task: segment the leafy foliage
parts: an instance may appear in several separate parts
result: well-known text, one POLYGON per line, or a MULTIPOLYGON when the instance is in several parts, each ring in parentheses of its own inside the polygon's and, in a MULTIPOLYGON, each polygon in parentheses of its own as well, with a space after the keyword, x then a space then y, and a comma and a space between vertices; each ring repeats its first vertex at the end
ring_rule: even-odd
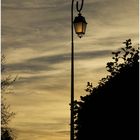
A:
MULTIPOLYGON (((4 140, 14 140, 15 138, 15 137, 12 130, 8 127, 9 122, 11 119, 15 114, 15 113, 10 111, 10 106, 11 105, 7 104, 5 97, 4 98, 5 94, 6 94, 10 93, 9 88, 15 81, 16 79, 15 77, 14 79, 9 76, 5 78, 2 78, 1 81, 1 139, 4 140)), ((2 58, 2 67, 1 71, 2 69, 2 75, 5 71, 4 62, 5 59, 3 55, 2 58)))
POLYGON ((135 140, 138 139, 138 111, 139 102, 138 104, 139 94, 139 53, 138 49, 132 48, 131 38, 125 41, 127 42, 123 42, 126 46, 119 51, 115 52, 112 52, 113 56, 113 62, 108 62, 106 68, 110 75, 107 75, 107 77, 101 79, 97 87, 92 87, 92 83, 88 82, 86 90, 89 94, 80 97, 81 101, 75 101, 75 109, 74 107, 75 112, 74 116, 75 124, 75 140, 92 140, 90 139, 98 140, 105 139, 109 140, 116 139, 131 139, 135 140))

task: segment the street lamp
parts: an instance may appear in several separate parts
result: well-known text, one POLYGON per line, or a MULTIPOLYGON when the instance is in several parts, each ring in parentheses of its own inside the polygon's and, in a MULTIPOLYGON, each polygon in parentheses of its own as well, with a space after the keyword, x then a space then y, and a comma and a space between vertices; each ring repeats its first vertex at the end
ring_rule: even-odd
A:
POLYGON ((80 12, 76 18, 75 16, 74 22, 74 26, 76 34, 81 38, 85 33, 86 29, 86 27, 87 23, 85 19, 81 14, 80 12))
POLYGON ((78 2, 77 0, 76 7, 78 14, 78 15, 73 21, 73 10, 74 0, 72 0, 71 9, 71 44, 72 42, 71 47, 71 109, 70 124, 71 127, 70 132, 70 140, 74 140, 74 39, 73 30, 75 27, 75 31, 76 33, 80 38, 85 34, 86 28, 87 23, 85 19, 81 14, 81 11, 83 6, 84 0, 82 0, 82 2, 80 8, 79 7, 78 2))

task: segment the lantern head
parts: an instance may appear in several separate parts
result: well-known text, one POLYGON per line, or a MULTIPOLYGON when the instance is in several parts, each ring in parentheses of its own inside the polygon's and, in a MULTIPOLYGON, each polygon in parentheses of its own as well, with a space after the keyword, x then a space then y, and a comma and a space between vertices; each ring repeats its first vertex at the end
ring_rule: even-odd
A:
POLYGON ((84 17, 79 13, 77 17, 75 17, 74 22, 74 26, 76 34, 81 38, 85 33, 86 29, 87 23, 84 17))

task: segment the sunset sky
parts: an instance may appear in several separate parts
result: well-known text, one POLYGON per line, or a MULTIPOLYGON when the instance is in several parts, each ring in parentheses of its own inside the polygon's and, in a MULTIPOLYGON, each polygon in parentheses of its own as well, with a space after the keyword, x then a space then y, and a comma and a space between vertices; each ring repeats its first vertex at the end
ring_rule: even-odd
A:
MULTIPOLYGON (((69 107, 70 99, 70 64, 71 42, 71 25, 70 27, 71 0, 2 0, 1 4, 2 16, 1 29, 2 27, 2 52, 6 57, 6 72, 13 77, 18 76, 13 88, 14 93, 7 95, 7 101, 11 106, 11 110, 16 113, 15 117, 11 121, 10 125, 15 131, 18 140, 69 140, 69 127, 70 105, 69 107)), ((123 47, 122 42, 127 39, 131 38, 134 46, 138 44, 138 0, 85 0, 82 12, 82 15, 85 16, 88 23, 86 33, 84 37, 80 39, 76 35, 74 36, 75 44, 75 98, 79 99, 81 95, 86 95, 85 89, 87 82, 92 82, 95 87, 101 78, 105 77, 107 73, 105 68, 107 62, 111 60, 112 55, 111 52, 123 47)), ((73 14, 77 16, 76 9, 73 14)))

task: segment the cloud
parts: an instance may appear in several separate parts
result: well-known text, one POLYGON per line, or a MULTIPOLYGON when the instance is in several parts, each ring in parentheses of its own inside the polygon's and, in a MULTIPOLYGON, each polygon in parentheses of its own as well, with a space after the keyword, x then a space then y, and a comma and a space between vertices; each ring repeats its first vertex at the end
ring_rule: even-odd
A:
POLYGON ((25 0, 20 2, 16 0, 14 0, 14 1, 14 5, 13 2, 12 2, 8 0, 4 3, 2 3, 2 8, 7 9, 5 8, 12 9, 27 9, 25 10, 30 9, 30 10, 33 9, 38 9, 51 8, 56 7, 56 0, 51 1, 39 0, 41 1, 31 0, 29 1, 25 0))
POLYGON ((47 131, 44 130, 46 129, 40 130, 28 129, 24 129, 18 128, 13 130, 16 132, 16 133, 18 140, 25 140, 29 138, 29 136, 33 139, 43 140, 47 139, 52 140, 60 139, 63 140, 67 140, 68 136, 69 138, 69 133, 71 132, 67 131, 63 130, 64 131, 53 131, 55 132, 51 131, 53 132, 47 131))
MULTIPOLYGON (((20 69, 21 66, 21 70, 24 70, 24 68, 32 68, 33 66, 33 70, 39 69, 38 70, 44 69, 42 67, 45 67, 43 66, 47 64, 51 65, 61 63, 66 61, 70 61, 70 54, 66 53, 62 54, 54 55, 50 56, 46 56, 40 57, 29 59, 22 63, 13 64, 7 65, 9 68, 13 68, 12 67, 16 69, 16 68, 19 69, 20 69), (41 63, 42 64, 45 64, 43 65, 42 66, 41 68, 41 63), (18 66, 19 64, 19 68, 18 66)), ((98 57, 102 57, 106 56, 112 52, 109 50, 104 50, 102 51, 86 52, 81 52, 75 53, 75 60, 89 59, 93 59, 98 57)))
MULTIPOLYGON (((62 62, 66 61, 70 61, 70 54, 66 53, 64 54, 60 54, 52 56, 35 58, 27 61, 30 63, 30 62, 33 63, 40 63, 44 62, 51 65, 54 64, 62 63, 62 62)), ((102 57, 107 55, 112 52, 109 50, 104 50, 102 51, 86 52, 81 52, 75 53, 75 60, 91 59, 97 58, 98 57, 102 57)))
MULTIPOLYGON (((70 32, 71 28, 70 24, 71 20, 71 1, 65 0, 57 1, 59 0, 26 0, 22 1, 16 0, 4 0, 2 3, 2 53, 6 54, 8 73, 18 74, 19 78, 14 85, 15 89, 15 93, 12 95, 8 95, 7 99, 13 108, 17 113, 11 126, 18 130, 18 140, 26 140, 30 139, 39 140, 61 140, 68 140, 69 122, 69 115, 70 81, 70 68, 71 36, 70 32)), ((87 81, 92 81, 95 86, 100 79, 106 75, 105 67, 107 62, 111 60, 111 52, 121 47, 124 40, 131 38, 134 42, 138 43, 138 0, 119 0, 115 1, 109 0, 85 0, 82 12, 83 16, 85 16, 88 23, 86 33, 84 37, 80 39, 74 35, 75 47, 75 98, 78 99, 80 95, 85 95, 84 89, 87 81)), ((74 16, 77 15, 76 9, 74 9, 74 16)))
MULTIPOLYGON (((15 83, 16 88, 23 87, 21 88, 27 89, 29 89, 24 92, 31 94, 32 92, 35 93, 36 91, 40 91, 41 93, 45 93, 45 91, 54 92, 58 93, 55 90, 63 92, 65 94, 64 90, 68 89, 70 85, 69 81, 70 75, 70 62, 71 62, 70 58, 70 54, 66 53, 61 53, 63 54, 52 55, 35 58, 28 59, 24 61, 19 63, 7 64, 6 68, 7 67, 9 71, 14 72, 18 74, 19 80, 18 78, 18 82, 15 83)), ((75 62, 77 67, 76 72, 79 71, 76 75, 80 76, 82 80, 85 76, 89 77, 87 75, 89 71, 95 71, 98 69, 103 69, 104 65, 100 64, 101 60, 102 58, 103 60, 105 56, 107 56, 112 53, 111 52, 110 50, 103 50, 103 51, 83 52, 79 52, 75 53, 75 62), (93 63, 95 58, 97 63, 97 61, 100 61, 98 65, 93 63)))

